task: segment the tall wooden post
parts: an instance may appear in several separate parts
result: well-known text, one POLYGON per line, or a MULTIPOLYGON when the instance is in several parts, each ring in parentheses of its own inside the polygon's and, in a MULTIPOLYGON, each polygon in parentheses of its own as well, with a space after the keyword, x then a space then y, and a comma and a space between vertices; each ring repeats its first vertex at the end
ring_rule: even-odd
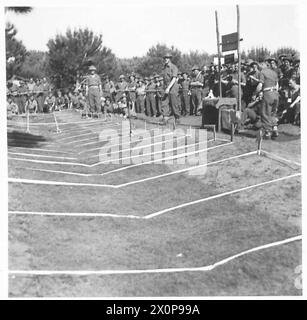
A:
POLYGON ((220 43, 220 39, 218 23, 218 15, 217 11, 215 11, 216 23, 216 29, 217 41, 218 59, 218 69, 219 83, 219 97, 222 97, 222 93, 221 76, 221 60, 220 43))
POLYGON ((238 37, 237 42, 238 42, 237 46, 238 58, 238 77, 239 81, 238 94, 239 95, 238 100, 237 107, 239 111, 243 111, 241 109, 241 63, 240 44, 240 16, 239 5, 237 5, 237 33, 238 37))

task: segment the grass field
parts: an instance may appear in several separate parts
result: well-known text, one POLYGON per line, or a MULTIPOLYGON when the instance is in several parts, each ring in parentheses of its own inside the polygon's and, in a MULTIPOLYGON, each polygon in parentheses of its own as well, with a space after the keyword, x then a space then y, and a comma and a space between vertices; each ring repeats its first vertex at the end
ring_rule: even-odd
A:
MULTIPOLYGON (((80 114, 73 111, 63 111, 55 114, 41 115, 30 118, 30 132, 26 133, 26 117, 16 117, 8 122, 9 206, 9 296, 14 297, 93 297, 247 295, 301 295, 302 291, 294 286, 298 275, 295 270, 301 263, 301 211, 300 128, 289 125, 280 126, 280 137, 274 141, 263 141, 261 156, 256 153, 257 144, 254 137, 239 135, 231 144, 229 135, 218 132, 216 141, 209 130, 206 150, 207 164, 193 165, 187 162, 155 163, 151 159, 137 165, 100 163, 99 153, 105 144, 99 135, 103 128, 118 130, 126 143, 123 153, 118 153, 123 159, 129 153, 127 121, 117 117, 108 122, 103 120, 80 120, 80 114)), ((161 132, 161 139, 172 142, 172 123, 167 133, 150 119, 146 122, 134 119, 133 130, 144 128, 161 132)), ((177 140, 171 151, 159 154, 161 158, 180 157, 187 160, 191 157, 177 140)), ((201 119, 191 117, 184 120, 180 127, 184 130, 183 143, 188 145, 192 128, 201 119)))

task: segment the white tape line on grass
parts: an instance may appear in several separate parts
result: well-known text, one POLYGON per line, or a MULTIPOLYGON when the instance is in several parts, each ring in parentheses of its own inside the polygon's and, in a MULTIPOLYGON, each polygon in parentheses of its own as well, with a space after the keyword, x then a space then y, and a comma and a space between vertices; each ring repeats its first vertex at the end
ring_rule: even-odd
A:
POLYGON ((25 179, 13 178, 8 178, 8 182, 15 183, 29 184, 44 185, 54 185, 69 186, 88 187, 102 187, 115 188, 115 186, 106 185, 100 184, 80 183, 66 182, 50 181, 38 180, 25 179))
MULTIPOLYGON (((85 121, 67 122, 60 122, 61 125, 67 125, 84 124, 89 125, 93 124, 95 125, 99 123, 105 123, 105 120, 102 120, 96 119, 94 120, 89 120, 92 122, 85 123, 85 121)), ((53 125, 55 124, 54 120, 53 122, 40 122, 42 123, 35 122, 31 123, 31 126, 40 126, 49 125, 53 125)), ((17 125, 17 126, 21 123, 19 122, 15 122, 11 121, 13 122, 8 122, 8 124, 13 125, 17 125)), ((22 122, 22 124, 26 124, 26 122, 22 122)))
MULTIPOLYGON (((295 174, 279 178, 264 182, 249 186, 218 194, 186 203, 155 212, 154 213, 138 217, 141 219, 145 219, 145 220, 154 218, 163 214, 183 208, 189 206, 201 203, 219 198, 242 192, 248 190, 273 183, 296 177, 301 176, 301 173, 295 174)), ((43 215, 41 216, 47 215, 51 216, 54 212, 42 212, 20 211, 9 211, 12 215, 16 212, 19 214, 36 215, 43 215)), ((129 218, 129 215, 119 215, 120 217, 125 218, 129 218)), ((79 213, 78 216, 81 217, 83 216, 83 213, 79 213)), ((66 215, 66 213, 61 213, 62 216, 66 215)), ((106 213, 105 216, 108 215, 111 215, 106 213)), ((56 215, 59 213, 55 213, 54 215, 56 215)), ((67 215, 71 215, 68 212, 67 215)), ((87 215, 87 213, 84 214, 87 215)), ((99 216, 99 214, 96 215, 99 216)), ((17 180, 19 179, 14 179, 17 180)))
MULTIPOLYGON (((234 142, 229 142, 216 146, 202 149, 191 152, 181 154, 163 158, 158 159, 145 162, 132 165, 105 172, 100 174, 100 176, 106 175, 111 173, 129 169, 135 167, 162 161, 176 159, 203 152, 221 147, 232 144, 234 142)), ((73 162, 48 161, 42 160, 25 159, 15 158, 10 158, 10 157, 7 159, 15 161, 31 162, 38 163, 53 164, 70 165, 86 167, 94 167, 101 164, 101 162, 98 162, 90 165, 81 163, 73 162)), ((156 153, 152 153, 153 156, 156 153)))
MULTIPOLYGON (((214 165, 217 164, 236 159, 252 155, 256 155, 257 151, 253 151, 253 152, 246 153, 223 159, 211 162, 201 165, 191 167, 177 170, 155 176, 149 177, 142 179, 138 180, 134 180, 129 182, 117 185, 103 185, 108 187, 108 186, 116 188, 120 188, 135 184, 157 179, 176 174, 191 171, 208 166, 214 165)), ((64 174, 78 176, 89 177, 96 176, 100 176, 100 174, 94 174, 80 173, 60 171, 54 170, 30 168, 20 167, 21 169, 26 170, 42 172, 59 173, 63 175, 64 174)), ((34 181, 42 181, 40 180, 31 180, 34 181)))
POLYGON ((139 274, 162 273, 167 273, 190 272, 200 272, 211 271, 217 267, 225 264, 245 255, 274 247, 279 246, 298 241, 302 241, 302 235, 291 237, 286 239, 259 246, 246 250, 234 255, 230 256, 215 263, 210 265, 198 267, 169 268, 151 269, 117 270, 9 270, 8 274, 33 275, 37 276, 40 275, 50 276, 55 275, 76 275, 80 276, 93 275, 114 275, 121 274, 125 275, 130 274, 139 274))
POLYGON ((16 215, 25 215, 50 216, 79 217, 83 218, 84 217, 104 217, 119 218, 138 219, 142 219, 142 216, 128 215, 113 214, 107 213, 79 213, 55 212, 49 212, 51 213, 45 212, 35 212, 15 211, 8 211, 9 214, 16 215))
POLYGON ((286 159, 275 154, 262 150, 261 151, 261 152, 263 155, 269 157, 267 158, 272 158, 274 160, 278 161, 280 160, 281 162, 285 162, 289 163, 294 164, 297 166, 301 166, 301 163, 286 159))
POLYGON ((22 147, 12 146, 8 146, 8 150, 19 149, 26 149, 28 152, 28 150, 33 151, 31 150, 36 151, 48 152, 57 153, 68 154, 72 154, 72 152, 61 151, 59 150, 48 149, 32 148, 22 147))
POLYGON ((168 176, 185 172, 196 170, 205 167, 209 166, 214 165, 228 161, 256 154, 256 150, 252 152, 246 153, 220 160, 211 162, 201 165, 195 166, 188 168, 181 169, 167 173, 166 173, 159 175, 138 180, 132 181, 118 185, 115 186, 119 188, 120 188, 135 184, 142 183, 148 181, 162 178, 168 176))
POLYGON ((34 157, 38 157, 49 158, 65 160, 67 159, 68 160, 76 160, 79 158, 67 157, 60 157, 49 155, 32 154, 28 153, 22 153, 8 152, 8 154, 18 155, 34 157))
POLYGON ((28 159, 14 158, 8 157, 8 160, 18 161, 27 162, 39 163, 46 164, 50 164, 48 165, 55 164, 65 165, 76 166, 87 167, 91 167, 91 165, 83 164, 84 163, 66 162, 54 161, 40 160, 28 159))
POLYGON ((161 215, 169 212, 189 206, 207 201, 230 195, 233 194, 248 190, 258 187, 281 181, 296 177, 301 176, 301 173, 297 173, 295 174, 279 178, 264 182, 249 186, 230 191, 204 198, 193 201, 169 208, 156 212, 153 213, 145 216, 144 219, 150 219, 161 215))

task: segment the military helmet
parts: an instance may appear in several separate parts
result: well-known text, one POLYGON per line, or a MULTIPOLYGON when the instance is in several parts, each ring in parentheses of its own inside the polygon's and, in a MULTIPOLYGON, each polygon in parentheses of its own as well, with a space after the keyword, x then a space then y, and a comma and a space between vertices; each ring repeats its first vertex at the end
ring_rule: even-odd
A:
POLYGON ((200 68, 196 65, 195 64, 192 68, 192 71, 196 70, 200 70, 200 68))
POLYGON ((89 71, 93 71, 92 70, 96 71, 97 70, 95 66, 93 65, 92 65, 89 67, 89 71))

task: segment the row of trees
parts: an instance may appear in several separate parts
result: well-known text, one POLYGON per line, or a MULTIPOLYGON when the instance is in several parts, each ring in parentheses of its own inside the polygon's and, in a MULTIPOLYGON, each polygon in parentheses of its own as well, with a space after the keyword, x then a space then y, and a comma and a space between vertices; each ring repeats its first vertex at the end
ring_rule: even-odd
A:
MULTIPOLYGON (((187 53, 183 53, 178 49, 174 47, 169 47, 164 44, 159 44, 152 46, 144 56, 127 59, 120 59, 116 57, 112 50, 104 46, 102 35, 95 35, 92 31, 87 28, 83 29, 79 28, 74 30, 68 29, 65 34, 59 34, 47 42, 48 52, 32 51, 27 51, 22 42, 16 39, 17 31, 13 24, 7 23, 6 28, 6 47, 7 69, 7 79, 9 79, 14 75, 24 78, 41 78, 44 76, 48 76, 57 87, 66 87, 72 85, 75 81, 76 77, 86 74, 89 65, 94 64, 97 68, 99 74, 107 74, 116 79, 122 74, 126 74, 135 72, 143 76, 148 76, 162 71, 162 66, 161 59, 165 53, 171 51, 174 63, 182 70, 189 71, 195 64, 201 66, 210 64, 213 60, 214 56, 205 52, 193 51, 187 53)), ((268 56, 277 56, 282 53, 292 54, 298 52, 294 49, 290 48, 281 48, 275 52, 270 52, 267 48, 261 47, 242 52, 242 58, 262 61, 268 56)), ((25 12, 29 12, 30 10, 25 7, 25 12)))

